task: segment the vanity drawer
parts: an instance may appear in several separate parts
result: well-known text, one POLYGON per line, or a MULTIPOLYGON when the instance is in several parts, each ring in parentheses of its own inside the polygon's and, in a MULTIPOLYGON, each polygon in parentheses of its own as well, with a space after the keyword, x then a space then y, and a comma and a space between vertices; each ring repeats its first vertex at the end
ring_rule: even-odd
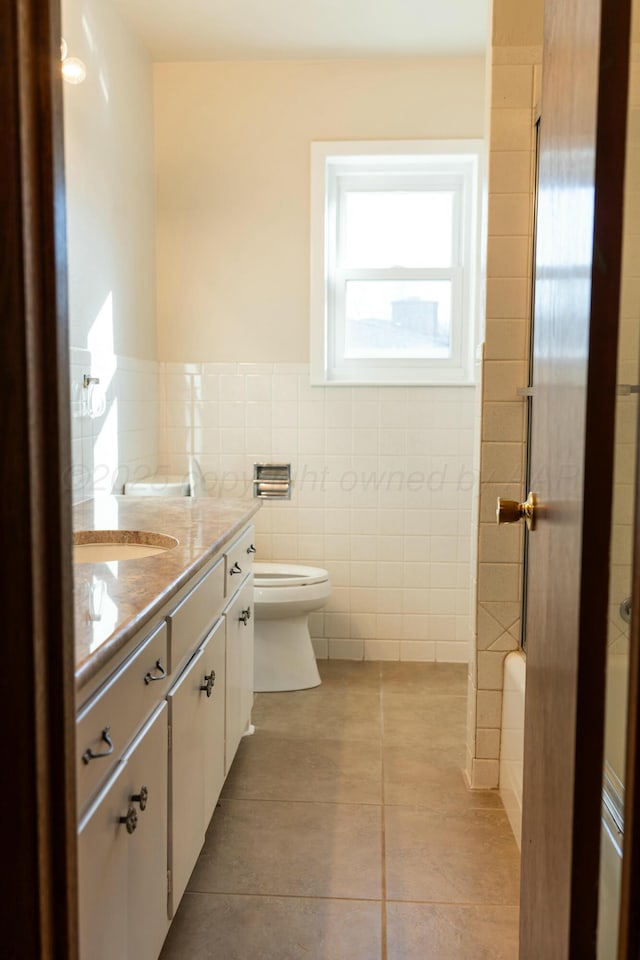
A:
POLYGON ((170 664, 173 671, 177 670, 188 655, 192 654, 220 615, 223 607, 225 570, 223 558, 200 579, 197 584, 166 618, 171 625, 170 644, 170 664))
POLYGON ((254 541, 255 537, 255 528, 251 526, 225 551, 226 565, 226 589, 225 596, 230 597, 239 586, 253 567, 253 557, 255 553, 254 541))
POLYGON ((164 621, 141 645, 79 714, 76 723, 76 755, 77 801, 80 811, 115 764, 145 719, 166 693, 168 685, 168 635, 167 626, 164 621))

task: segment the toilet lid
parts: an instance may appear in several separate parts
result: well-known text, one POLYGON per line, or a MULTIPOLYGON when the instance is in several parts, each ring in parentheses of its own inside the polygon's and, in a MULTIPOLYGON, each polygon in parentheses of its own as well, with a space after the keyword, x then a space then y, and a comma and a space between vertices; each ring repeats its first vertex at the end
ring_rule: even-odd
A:
POLYGON ((254 562, 253 566, 254 582, 257 587, 308 585, 328 581, 328 572, 321 568, 298 565, 254 562))

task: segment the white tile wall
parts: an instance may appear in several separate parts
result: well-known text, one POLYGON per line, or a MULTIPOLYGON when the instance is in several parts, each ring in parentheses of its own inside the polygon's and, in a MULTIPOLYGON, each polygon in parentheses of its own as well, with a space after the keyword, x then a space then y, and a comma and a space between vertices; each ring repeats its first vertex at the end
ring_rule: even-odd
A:
POLYGON ((123 483, 132 479, 141 479, 154 473, 158 465, 158 421, 157 362, 108 354, 97 355, 87 350, 72 348, 70 352, 72 463, 69 479, 74 503, 87 497, 122 492, 123 483), (99 378, 100 384, 96 389, 104 396, 105 410, 100 416, 90 417, 88 409, 88 391, 82 386, 84 374, 99 378))
POLYGON ((316 564, 329 570, 333 588, 327 608, 311 618, 318 656, 346 658, 467 661, 471 634, 470 575, 472 500, 475 488, 474 453, 475 388, 469 387, 310 387, 308 365, 286 364, 167 364, 159 364, 160 430, 159 470, 171 473, 187 472, 190 455, 197 456, 212 495, 251 497, 254 461, 290 461, 294 477, 292 501, 265 502, 256 519, 258 559, 316 564))

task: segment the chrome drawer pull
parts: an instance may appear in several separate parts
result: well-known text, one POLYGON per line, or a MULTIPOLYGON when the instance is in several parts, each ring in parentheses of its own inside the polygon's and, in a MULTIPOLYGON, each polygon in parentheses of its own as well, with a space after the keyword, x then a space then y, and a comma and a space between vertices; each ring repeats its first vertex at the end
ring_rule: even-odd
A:
POLYGON ((127 834, 132 834, 135 830, 137 826, 137 814, 134 807, 130 806, 128 809, 126 816, 119 818, 119 822, 126 825, 127 834))
POLYGON ((200 691, 206 692, 207 698, 210 698, 212 693, 213 687, 215 683, 216 675, 213 669, 210 674, 204 676, 205 684, 200 686, 200 691))
POLYGON ((249 607, 244 609, 238 619, 246 626, 248 621, 251 619, 251 611, 249 607))
POLYGON ((114 745, 109 735, 110 730, 110 726, 108 726, 103 729, 101 736, 101 740, 107 744, 109 749, 101 753, 96 753, 90 748, 85 751, 82 756, 82 760, 85 765, 88 765, 92 759, 98 759, 110 756, 114 751, 114 745))
POLYGON ((160 675, 154 676, 150 671, 145 674, 144 679, 145 684, 148 685, 153 681, 157 681, 166 678, 167 675, 166 670, 162 664, 160 658, 156 662, 154 669, 160 670, 160 675))
POLYGON ((131 796, 131 802, 138 802, 140 807, 141 812, 145 810, 147 805, 149 792, 147 787, 144 785, 140 787, 140 792, 131 796))
POLYGON ((231 575, 239 573, 242 573, 242 570, 238 562, 236 561, 231 569, 230 568, 229 574, 231 575))
POLYGON ((255 547, 252 543, 247 549, 247 554, 254 554, 257 552, 255 547))

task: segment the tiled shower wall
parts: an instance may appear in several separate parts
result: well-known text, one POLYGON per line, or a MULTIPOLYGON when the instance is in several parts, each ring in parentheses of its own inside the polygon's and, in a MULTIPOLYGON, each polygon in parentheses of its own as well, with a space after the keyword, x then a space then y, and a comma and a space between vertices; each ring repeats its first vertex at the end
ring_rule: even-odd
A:
POLYGON ((470 599, 471 506, 474 487, 473 442, 475 387, 310 387, 307 364, 163 364, 159 367, 160 423, 160 471, 185 475, 192 455, 198 460, 210 493, 243 498, 252 496, 253 463, 262 461, 291 462, 294 481, 291 501, 265 502, 256 517, 258 560, 307 563, 328 568, 333 592, 324 611, 312 615, 312 633, 318 657, 466 662, 469 657, 471 634, 470 599))
MULTIPOLYGON (((539 101, 541 45, 525 46, 527 37, 520 38, 521 46, 492 46, 491 121, 489 173, 489 209, 487 265, 486 325, 483 369, 478 564, 475 652, 469 677, 466 774, 471 785, 478 788, 498 787, 504 659, 508 652, 519 648, 521 631, 522 555, 522 525, 496 528, 495 518, 496 497, 523 499, 526 431, 526 402, 516 391, 527 384, 533 209, 535 104, 539 101)), ((494 32, 500 29, 500 7, 494 5, 494 32)), ((542 11, 539 7, 539 30, 541 34, 542 11)))
POLYGON ((158 431, 157 362, 121 356, 106 352, 72 348, 70 352, 72 463, 69 479, 73 503, 88 497, 121 492, 125 481, 146 477, 156 471, 158 460, 158 431), (83 387, 83 375, 99 378, 100 383, 92 388, 96 393, 92 410, 88 388, 83 387), (100 408, 94 404, 104 399, 104 412, 92 417, 100 408))

